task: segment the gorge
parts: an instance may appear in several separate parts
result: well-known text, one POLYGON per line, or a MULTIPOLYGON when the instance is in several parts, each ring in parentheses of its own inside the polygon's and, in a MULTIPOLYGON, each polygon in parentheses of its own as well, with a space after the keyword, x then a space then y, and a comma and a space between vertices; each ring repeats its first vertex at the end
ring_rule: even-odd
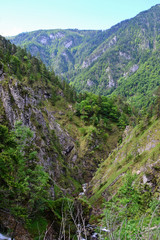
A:
MULTIPOLYGON (((126 20, 105 31, 57 30, 41 30, 29 33, 23 33, 8 40, 1 36, 0 41, 0 195, 0 232, 4 232, 16 240, 22 240, 99 239, 158 239, 160 234, 160 138, 160 58, 159 54, 160 46, 160 5, 156 5, 147 11, 141 13, 131 20, 126 20)), ((0 240, 5 237, 0 233, 0 240)))

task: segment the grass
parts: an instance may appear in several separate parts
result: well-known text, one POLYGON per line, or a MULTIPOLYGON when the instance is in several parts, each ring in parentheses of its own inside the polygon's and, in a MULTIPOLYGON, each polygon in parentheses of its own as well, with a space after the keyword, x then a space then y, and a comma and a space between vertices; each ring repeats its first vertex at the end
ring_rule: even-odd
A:
POLYGON ((35 218, 28 224, 27 229, 28 229, 30 234, 34 237, 34 240, 43 240, 43 237, 46 230, 48 224, 46 219, 42 216, 40 216, 42 215, 38 216, 35 218))
MULTIPOLYGON (((136 133, 139 126, 132 130, 129 136, 127 136, 122 145, 118 147, 120 149, 116 149, 100 166, 92 180, 91 184, 93 185, 92 190, 92 196, 89 201, 93 204, 101 199, 102 199, 102 193, 109 187, 110 194, 114 194, 121 185, 121 181, 122 177, 114 185, 114 187, 110 187, 109 186, 121 173, 126 172, 130 169, 134 172, 136 172, 146 165, 148 168, 147 172, 151 168, 151 164, 159 159, 160 153, 160 146, 159 142, 160 130, 160 120, 152 119, 151 123, 145 131, 141 134, 139 134, 136 138, 135 131, 136 133), (149 141, 153 141, 154 145, 146 151, 147 144, 151 142, 149 141), (138 153, 138 149, 142 149, 140 154, 138 153)), ((141 169, 141 175, 140 173, 139 179, 144 173, 141 169)))

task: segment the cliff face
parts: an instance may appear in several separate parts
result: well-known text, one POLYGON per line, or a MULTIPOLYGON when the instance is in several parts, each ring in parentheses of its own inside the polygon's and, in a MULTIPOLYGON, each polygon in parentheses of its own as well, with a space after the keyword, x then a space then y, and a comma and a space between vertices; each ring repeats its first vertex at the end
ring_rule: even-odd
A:
MULTIPOLYGON (((61 98, 62 106, 53 106, 50 101, 50 91, 43 86, 34 88, 32 88, 13 77, 9 77, 3 74, 0 79, 0 91, 1 113, 1 124, 6 120, 6 124, 13 128, 16 121, 20 120, 34 132, 34 141, 37 147, 38 155, 41 164, 50 175, 53 181, 61 181, 62 177, 67 187, 74 187, 72 183, 73 182, 67 183, 68 179, 64 177, 67 173, 78 181, 82 183, 91 179, 101 159, 105 157, 115 146, 120 133, 119 129, 117 127, 117 132, 112 133, 113 135, 109 141, 105 143, 101 137, 93 132, 89 133, 89 135, 84 136, 81 133, 81 128, 84 127, 84 122, 78 117, 74 116, 74 108, 71 103, 67 103, 63 97, 61 98), (104 149, 99 150, 99 145, 104 144, 104 149), (69 122, 69 118, 73 118, 69 122)), ((87 132, 87 127, 85 127, 85 128, 87 132)))
MULTIPOLYGON (((60 125, 55 117, 54 105, 58 98, 65 102, 63 91, 59 86, 60 84, 54 74, 51 76, 43 64, 34 59, 22 50, 18 49, 0 36, 0 53, 1 57, 0 66, 0 124, 8 127, 11 132, 15 127, 15 123, 20 120, 22 124, 32 130, 33 134, 30 146, 34 146, 37 153, 37 158, 35 158, 32 167, 26 166, 26 170, 33 171, 35 165, 40 164, 49 177, 48 181, 49 187, 49 198, 53 202, 61 196, 72 195, 77 194, 80 184, 80 177, 74 169, 78 155, 74 138, 70 136, 67 130, 60 125), (68 166, 74 156, 74 164, 68 166)), ((16 200, 14 193, 17 191, 15 186, 7 190, 7 184, 1 176, 1 193, 2 199, 0 209, 1 214, 0 221, 0 231, 11 231, 17 239, 32 239, 37 233, 37 227, 31 231, 30 228, 32 225, 26 230, 26 223, 29 227, 29 221, 24 220, 24 216, 22 212, 24 208, 29 219, 33 222, 44 222, 42 232, 44 233, 50 220, 46 211, 42 207, 38 213, 38 217, 34 204, 37 205, 37 199, 33 205, 32 211, 26 208, 30 205, 26 201, 31 201, 31 197, 27 193, 23 192, 23 200, 18 197, 16 200), (13 191, 13 195, 9 193, 13 191), (6 205, 4 198, 6 198, 6 205), (16 209, 18 206, 19 210, 16 209)), ((3 147, 3 139, 0 139, 2 144, 0 154, 0 159, 1 165, 6 164, 5 155, 3 147)), ((18 172, 16 167, 10 177, 18 172)), ((32 188, 32 184, 28 184, 28 188, 32 188)), ((11 156, 12 164, 15 158, 11 156)), ((1 175, 4 174, 2 167, 1 170, 1 175)), ((47 195, 44 201, 49 200, 47 195)), ((18 190, 19 197, 22 193, 18 190)), ((66 106, 70 105, 66 100, 66 106)), ((36 190, 32 190, 34 196, 36 190)), ((57 230, 53 229, 53 235, 57 230)), ((49 214, 53 215, 52 210, 49 214)), ((18 161, 14 163, 18 165, 18 161)), ((16 181, 16 177, 12 182, 16 181)), ((47 204, 45 204, 47 209, 47 204)))
POLYGON ((39 88, 35 91, 31 88, 24 85, 14 78, 6 79, 4 75, 2 75, 0 81, 0 99, 3 111, 9 125, 13 128, 16 121, 20 120, 34 132, 34 138, 33 140, 37 146, 38 153, 38 157, 42 166, 49 172, 51 177, 56 181, 60 178, 61 174, 63 175, 63 168, 60 164, 59 157, 65 166, 67 166, 68 158, 72 155, 72 151, 76 152, 74 140, 70 136, 67 131, 61 128, 57 122, 52 111, 48 111, 45 106, 39 108, 41 101, 48 101, 49 94, 46 90, 39 88), (55 147, 54 141, 60 142, 55 147))

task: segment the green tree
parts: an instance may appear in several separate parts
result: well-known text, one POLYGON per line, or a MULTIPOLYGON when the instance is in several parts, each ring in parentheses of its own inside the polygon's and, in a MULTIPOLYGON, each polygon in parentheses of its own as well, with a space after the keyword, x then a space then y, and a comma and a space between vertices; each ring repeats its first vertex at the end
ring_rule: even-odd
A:
POLYGON ((37 160, 36 153, 32 144, 31 138, 33 134, 30 129, 25 126, 24 127, 20 121, 15 124, 15 130, 10 132, 6 126, 0 125, 0 192, 1 196, 0 201, 0 207, 8 210, 15 216, 21 219, 25 220, 29 217, 31 213, 39 211, 45 207, 45 201, 49 198, 48 193, 49 184, 48 183, 49 178, 48 175, 38 163, 37 160))

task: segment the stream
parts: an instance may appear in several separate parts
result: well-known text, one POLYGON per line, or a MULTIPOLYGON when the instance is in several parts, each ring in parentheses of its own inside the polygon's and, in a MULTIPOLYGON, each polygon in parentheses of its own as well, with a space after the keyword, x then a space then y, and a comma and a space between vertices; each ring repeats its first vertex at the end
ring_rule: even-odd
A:
MULTIPOLYGON (((86 227, 85 225, 86 230, 88 234, 87 234, 90 238, 92 240, 98 240, 100 236, 100 239, 103 239, 100 234, 95 232, 96 228, 96 226, 93 226, 89 224, 86 227)), ((86 192, 88 185, 88 183, 84 183, 83 185, 82 183, 82 189, 83 191, 79 193, 79 196, 84 196, 86 192)), ((1 233, 0 234, 0 240, 12 240, 11 237, 4 235, 1 233)), ((100 232, 103 233, 101 232, 105 232, 109 233, 111 231, 105 228, 100 228, 100 232)), ((81 240, 86 240, 85 238, 81 238, 81 240)), ((13 240, 15 240, 14 238, 13 240)), ((88 240, 88 237, 87 238, 88 240)))
MULTIPOLYGON (((84 238, 81 238, 81 240, 87 240, 88 236, 90 240, 96 240, 101 239, 101 240, 105 238, 102 235, 106 234, 104 233, 109 234, 110 232, 110 230, 105 228, 106 227, 100 227, 99 232, 101 233, 97 233, 96 230, 97 226, 92 226, 94 225, 87 224, 87 226, 85 226, 85 230, 87 234, 87 237, 88 235, 87 239, 84 238)), ((79 193, 79 197, 84 196, 87 190, 88 184, 89 183, 86 183, 82 184, 82 189, 83 191, 79 193)))
POLYGON ((4 235, 0 233, 0 240, 11 240, 11 238, 4 235))

